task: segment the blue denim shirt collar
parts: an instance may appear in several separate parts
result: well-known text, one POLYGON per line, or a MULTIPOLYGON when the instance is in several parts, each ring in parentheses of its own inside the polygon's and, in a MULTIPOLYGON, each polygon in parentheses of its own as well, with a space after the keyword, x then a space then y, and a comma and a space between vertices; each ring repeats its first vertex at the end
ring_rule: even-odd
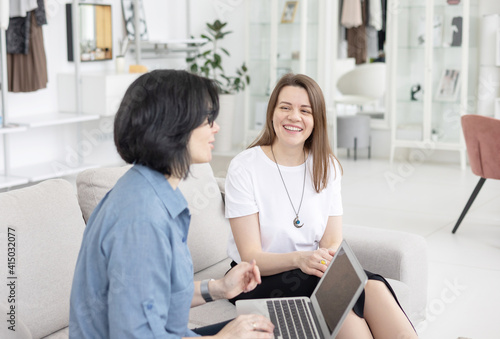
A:
POLYGON ((146 166, 135 164, 132 169, 136 170, 144 176, 148 180, 170 214, 172 218, 175 218, 183 211, 188 208, 188 204, 181 192, 179 188, 177 188, 174 190, 166 178, 164 174, 161 173, 146 166), (175 197, 175 199, 172 199, 172 193, 175 197))

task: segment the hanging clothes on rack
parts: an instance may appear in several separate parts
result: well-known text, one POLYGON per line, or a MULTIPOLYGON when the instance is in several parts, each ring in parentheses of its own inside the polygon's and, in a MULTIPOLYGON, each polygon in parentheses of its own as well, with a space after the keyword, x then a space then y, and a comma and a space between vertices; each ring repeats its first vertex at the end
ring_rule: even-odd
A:
POLYGON ((9 14, 11 18, 14 17, 25 17, 28 12, 30 12, 38 7, 37 0, 10 0, 10 7, 9 14))
MULTIPOLYGON (((48 81, 46 57, 44 47, 42 25, 47 24, 44 4, 44 0, 35 0, 38 6, 36 9, 26 13, 24 17, 11 17, 7 34, 7 54, 8 86, 9 91, 14 92, 32 92, 46 87, 48 81)), ((25 3, 20 7, 13 7, 11 0, 11 13, 17 14, 32 6, 32 0, 21 0, 20 3, 25 3)))
POLYGON ((369 0, 368 5, 369 5, 369 9, 368 10, 369 16, 368 25, 372 27, 377 31, 381 30, 383 25, 382 12, 382 1, 380 0, 369 0))
POLYGON ((357 27, 363 24, 362 16, 361 11, 361 4, 360 0, 344 0, 342 6, 341 24, 345 27, 350 28, 357 27))
POLYGON ((387 22, 386 24, 387 16, 387 0, 381 0, 382 16, 382 29, 378 31, 378 39, 379 51, 384 51, 385 49, 384 47, 386 39, 386 30, 387 22))
POLYGON ((356 27, 347 28, 346 32, 348 45, 347 47, 348 57, 355 58, 357 64, 361 64, 366 62, 367 58, 367 49, 366 32, 367 12, 366 14, 367 6, 367 0, 344 0, 344 6, 351 2, 355 2, 360 3, 361 24, 356 27))
POLYGON ((367 5, 369 6, 367 15, 368 17, 366 28, 367 44, 367 58, 371 60, 380 60, 381 52, 378 41, 379 37, 378 31, 382 29, 383 25, 382 12, 382 0, 369 0, 367 5))

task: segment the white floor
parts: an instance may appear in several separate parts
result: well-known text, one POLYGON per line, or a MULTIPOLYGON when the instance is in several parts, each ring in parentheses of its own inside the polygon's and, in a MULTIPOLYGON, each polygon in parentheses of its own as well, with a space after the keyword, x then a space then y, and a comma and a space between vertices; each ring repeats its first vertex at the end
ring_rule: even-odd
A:
MULTIPOLYGON (((428 244, 429 272, 428 307, 427 320, 416 326, 421 339, 455 339, 461 337, 475 339, 500 339, 500 312, 497 307, 500 303, 500 180, 487 180, 456 234, 451 234, 454 225, 479 179, 468 168, 462 172, 458 164, 404 163, 395 163, 391 166, 388 161, 362 158, 355 161, 351 158, 340 158, 344 171, 342 188, 344 209, 344 224, 353 224, 411 232, 424 236, 428 244)), ((224 176, 224 165, 212 164, 216 175, 224 176)))
POLYGON ((451 231, 479 179, 467 168, 464 172, 456 164, 404 163, 395 163, 391 166, 387 160, 340 159, 344 169, 343 183, 344 223, 362 225, 410 232, 424 236, 428 244, 429 270, 429 288, 427 320, 417 326, 420 337, 427 339, 464 338, 481 339, 500 339, 500 312, 498 308, 500 301, 500 180, 487 180, 455 235, 451 231))

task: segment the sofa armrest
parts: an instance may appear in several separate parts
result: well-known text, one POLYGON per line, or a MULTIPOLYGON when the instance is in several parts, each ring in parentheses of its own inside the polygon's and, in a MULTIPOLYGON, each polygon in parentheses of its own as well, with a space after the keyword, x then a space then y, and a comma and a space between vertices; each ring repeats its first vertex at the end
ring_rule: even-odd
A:
POLYGON ((427 247, 425 239, 421 236, 409 233, 391 230, 386 230, 360 226, 344 225, 343 233, 344 237, 352 248, 364 269, 381 275, 385 277, 403 282, 410 288, 410 303, 412 306, 412 313, 418 313, 417 317, 423 317, 425 314, 425 310, 427 298, 427 281, 428 270, 427 247))

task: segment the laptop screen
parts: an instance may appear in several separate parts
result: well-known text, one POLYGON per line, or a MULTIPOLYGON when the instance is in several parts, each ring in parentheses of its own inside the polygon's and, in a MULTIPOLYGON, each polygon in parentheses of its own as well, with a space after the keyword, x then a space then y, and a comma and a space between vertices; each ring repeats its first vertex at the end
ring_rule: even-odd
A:
POLYGON ((347 256, 343 247, 340 247, 336 259, 330 264, 332 265, 323 278, 320 286, 317 287, 316 294, 317 301, 323 314, 326 323, 331 334, 341 319, 345 311, 349 305, 353 296, 360 286, 361 281, 355 269, 347 256))

